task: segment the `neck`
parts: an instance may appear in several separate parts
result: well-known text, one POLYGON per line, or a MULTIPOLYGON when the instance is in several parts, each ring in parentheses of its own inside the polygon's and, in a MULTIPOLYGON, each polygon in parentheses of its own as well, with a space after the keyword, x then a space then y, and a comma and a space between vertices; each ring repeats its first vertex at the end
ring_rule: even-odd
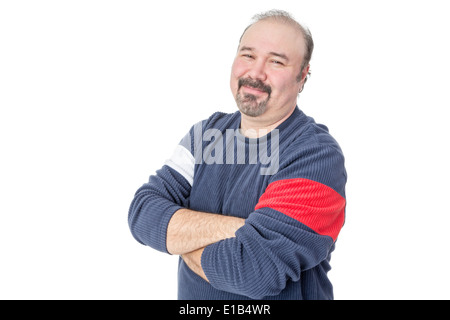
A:
POLYGON ((241 129, 240 127, 241 134, 249 138, 258 138, 263 136, 267 134, 276 128, 287 119, 291 116, 295 109, 295 106, 285 114, 280 115, 274 119, 267 119, 262 115, 258 117, 250 117, 246 115, 241 112, 241 129))

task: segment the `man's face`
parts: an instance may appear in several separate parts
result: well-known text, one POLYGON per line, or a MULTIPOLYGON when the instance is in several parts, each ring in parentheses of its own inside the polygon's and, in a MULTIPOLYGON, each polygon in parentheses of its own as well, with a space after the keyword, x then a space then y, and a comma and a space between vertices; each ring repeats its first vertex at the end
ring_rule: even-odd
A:
MULTIPOLYGON (((295 107, 298 95, 304 80, 298 82, 297 78, 300 72, 305 50, 305 44, 302 34, 292 26, 269 19, 257 22, 246 31, 241 40, 232 68, 230 83, 232 92, 235 97, 239 110, 244 114, 251 117, 257 117, 261 116, 268 120, 275 119, 280 115, 284 115, 295 107)), ((306 77, 307 69, 304 73, 306 77)))

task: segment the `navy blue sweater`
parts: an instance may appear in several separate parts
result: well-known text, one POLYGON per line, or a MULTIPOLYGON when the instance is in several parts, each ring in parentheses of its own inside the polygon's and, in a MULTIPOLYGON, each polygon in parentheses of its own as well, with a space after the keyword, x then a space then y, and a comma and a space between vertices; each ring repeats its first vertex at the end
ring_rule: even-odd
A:
POLYGON ((194 125, 177 147, 172 157, 136 193, 130 207, 128 219, 131 232, 137 241, 163 252, 167 252, 166 243, 167 226, 173 214, 181 208, 245 218, 245 225, 236 232, 235 237, 223 240, 206 247, 202 255, 201 263, 209 283, 193 272, 180 257, 178 276, 178 299, 219 299, 223 300, 240 299, 333 299, 333 288, 327 276, 330 266, 330 256, 345 218, 345 192, 346 174, 343 155, 339 146, 329 133, 326 127, 319 124, 296 108, 293 114, 276 129, 259 139, 247 139, 239 131, 241 117, 239 111, 233 114, 215 113, 208 119, 194 125))

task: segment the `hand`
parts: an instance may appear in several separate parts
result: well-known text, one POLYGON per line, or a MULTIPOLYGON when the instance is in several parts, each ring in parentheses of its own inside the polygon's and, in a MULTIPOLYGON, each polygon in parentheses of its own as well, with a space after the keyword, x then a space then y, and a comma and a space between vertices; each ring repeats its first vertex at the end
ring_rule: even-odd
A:
POLYGON ((204 250, 204 248, 200 248, 200 249, 181 255, 181 256, 184 261, 192 271, 201 277, 208 282, 209 282, 202 268, 201 263, 201 257, 204 250))

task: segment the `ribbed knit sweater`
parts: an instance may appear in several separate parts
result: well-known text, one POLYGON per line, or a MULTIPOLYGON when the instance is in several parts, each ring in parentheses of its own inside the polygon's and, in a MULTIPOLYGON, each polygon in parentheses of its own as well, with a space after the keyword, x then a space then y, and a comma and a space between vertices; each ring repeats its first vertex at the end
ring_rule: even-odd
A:
POLYGON ((346 173, 342 151, 325 126, 318 124, 296 107, 291 116, 272 132, 258 139, 249 139, 239 132, 241 117, 239 112, 231 114, 215 113, 209 118, 194 125, 176 148, 172 157, 136 193, 130 207, 128 219, 131 232, 138 242, 167 253, 166 242, 167 226, 173 214, 181 208, 245 218, 245 225, 236 231, 235 236, 207 246, 201 256, 201 264, 209 283, 193 272, 180 257, 178 273, 178 298, 187 300, 278 299, 333 299, 333 288, 327 276, 330 266, 330 258, 338 235, 344 223, 346 202, 345 197, 346 173))

